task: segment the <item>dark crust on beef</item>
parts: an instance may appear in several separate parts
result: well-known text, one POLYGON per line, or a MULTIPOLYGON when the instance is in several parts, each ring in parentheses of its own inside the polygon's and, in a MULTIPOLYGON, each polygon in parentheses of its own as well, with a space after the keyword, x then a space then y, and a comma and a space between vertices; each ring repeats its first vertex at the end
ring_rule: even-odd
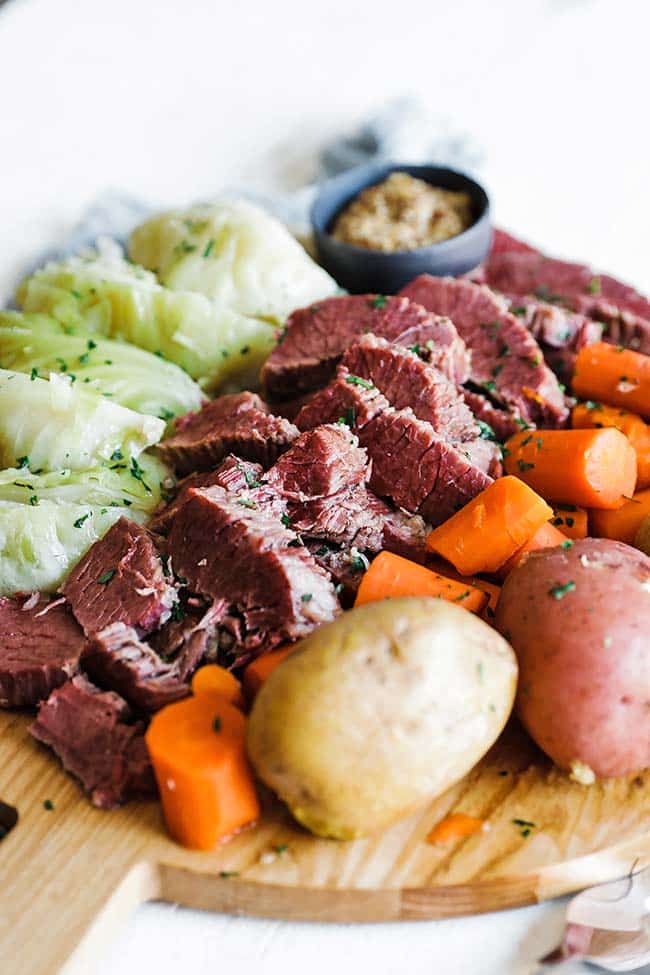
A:
POLYGON ((165 577, 159 555, 148 532, 139 525, 122 517, 109 530, 105 536, 94 544, 71 572, 62 589, 77 619, 88 637, 114 622, 121 622, 134 627, 141 636, 153 631, 168 617, 170 608, 176 600, 176 590, 165 577))
POLYGON ((172 435, 159 443, 157 449, 163 460, 181 474, 211 470, 231 452, 246 460, 261 463, 265 468, 273 463, 298 435, 296 427, 286 419, 272 415, 257 394, 242 393, 223 396, 209 402, 199 411, 180 418, 172 435))
POLYGON ((324 385, 332 376, 339 360, 349 345, 364 334, 371 332, 392 341, 399 341, 402 335, 407 334, 406 342, 413 342, 412 336, 427 336, 439 349, 449 348, 447 353, 440 352, 438 366, 452 375, 463 371, 465 350, 450 322, 440 323, 422 307, 396 296, 356 295, 329 298, 294 312, 289 318, 281 341, 272 352, 261 370, 262 382, 269 395, 280 399, 310 391, 324 385))
POLYGON ((134 629, 122 623, 113 623, 96 634, 88 643, 82 655, 82 666, 94 683, 100 687, 115 691, 134 707, 149 713, 156 711, 168 704, 187 696, 189 688, 179 677, 174 666, 163 661, 152 647, 140 641, 134 629))
POLYGON ((568 410, 557 380, 545 363, 541 349, 524 324, 509 312, 507 301, 486 287, 464 279, 443 278, 421 275, 403 289, 403 293, 434 311, 449 315, 471 352, 471 378, 473 382, 485 387, 495 399, 528 423, 546 426, 560 426, 567 420, 568 410))
POLYGON ((228 602, 242 618, 247 632, 246 645, 266 648, 303 636, 319 624, 334 618, 340 610, 330 580, 314 562, 295 534, 286 527, 279 518, 258 507, 250 507, 249 498, 232 495, 219 487, 192 490, 188 500, 174 521, 169 538, 169 546, 176 572, 186 578, 189 589, 208 597, 228 602))
POLYGON ((40 596, 35 606, 25 609, 25 605, 31 597, 25 596, 0 597, 0 707, 31 707, 48 697, 51 692, 65 682, 77 671, 79 658, 85 643, 84 634, 72 615, 69 606, 62 600, 51 600, 46 596, 40 596))
POLYGON ((30 731, 33 736, 53 749, 66 770, 78 778, 94 805, 107 809, 113 808, 130 799, 156 795, 156 786, 144 739, 144 722, 135 721, 127 704, 120 696, 112 692, 102 692, 82 676, 78 675, 53 692, 41 706, 30 731))

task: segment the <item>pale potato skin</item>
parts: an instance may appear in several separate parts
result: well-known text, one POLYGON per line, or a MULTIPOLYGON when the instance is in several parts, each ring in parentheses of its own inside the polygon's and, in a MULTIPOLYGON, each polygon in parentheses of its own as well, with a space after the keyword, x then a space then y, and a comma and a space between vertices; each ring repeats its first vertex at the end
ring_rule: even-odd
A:
POLYGON ((564 770, 580 762, 600 777, 618 776, 650 767, 650 558, 626 544, 612 540, 586 538, 567 549, 557 548, 533 552, 509 575, 503 587, 494 624, 513 646, 519 660, 520 678, 516 707, 520 718, 537 744, 564 770), (576 589, 557 598, 550 592, 572 581, 576 589))
POLYGON ((517 675, 514 652, 496 631, 468 611, 444 601, 427 597, 395 599, 359 606, 314 632, 273 672, 255 700, 248 727, 248 753, 258 776, 286 802, 296 819, 317 835, 346 839, 367 835, 384 827, 460 780, 479 760, 500 734, 513 706, 517 675))

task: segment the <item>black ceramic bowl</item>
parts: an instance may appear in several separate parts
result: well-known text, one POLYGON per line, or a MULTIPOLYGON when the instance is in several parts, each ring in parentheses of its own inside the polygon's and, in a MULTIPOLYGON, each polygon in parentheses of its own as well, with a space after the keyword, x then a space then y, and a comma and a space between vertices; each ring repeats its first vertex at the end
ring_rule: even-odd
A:
POLYGON ((492 234, 489 199, 484 188, 462 172, 435 166, 382 163, 358 167, 330 180, 323 185, 311 209, 311 219, 319 261, 343 288, 353 293, 394 293, 419 274, 428 273, 438 276, 462 274, 477 266, 486 256, 490 246, 492 234), (447 240, 413 250, 387 253, 354 246, 334 239, 329 233, 337 215, 361 190, 380 183, 393 171, 406 172, 435 186, 468 192, 472 200, 474 222, 467 230, 447 240))

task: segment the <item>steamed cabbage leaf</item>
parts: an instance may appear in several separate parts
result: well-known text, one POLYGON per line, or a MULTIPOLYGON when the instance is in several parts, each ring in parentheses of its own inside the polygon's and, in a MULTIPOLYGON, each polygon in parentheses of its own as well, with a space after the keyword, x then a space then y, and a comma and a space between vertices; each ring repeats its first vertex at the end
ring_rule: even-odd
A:
POLYGON ((98 507, 87 504, 57 503, 46 501, 31 505, 0 501, 0 595, 7 595, 22 591, 37 591, 53 592, 58 588, 73 567, 92 544, 105 534, 114 522, 122 516, 133 517, 131 509, 116 507, 98 507))
POLYGON ((258 207, 246 201, 239 200, 194 206, 189 209, 164 213, 148 220, 133 231, 128 246, 131 259, 155 272, 160 282, 173 289, 196 291, 212 299, 222 308, 228 308, 243 315, 267 320, 281 327, 292 310, 337 293, 338 286, 325 270, 315 263, 282 223, 258 207))
POLYGON ((200 408, 204 397, 198 385, 179 367, 133 345, 100 337, 83 328, 69 327, 46 315, 14 312, 0 312, 0 358, 3 368, 45 378, 52 372, 68 375, 78 384, 110 397, 114 402, 138 412, 157 416, 167 421, 175 417, 200 408))
POLYGON ((156 457, 143 452, 137 461, 118 456, 102 465, 86 470, 75 471, 68 469, 39 473, 34 473, 27 468, 10 468, 0 471, 0 501, 36 505, 43 501, 73 504, 87 504, 100 507, 118 507, 129 510, 132 518, 139 520, 151 514, 163 497, 168 495, 175 482, 168 467, 156 457))
POLYGON ((48 380, 13 371, 0 370, 0 467, 28 468, 33 471, 80 470, 89 468, 118 456, 135 461, 144 449, 156 443, 162 436, 166 424, 158 418, 137 413, 72 382, 70 377, 52 374, 48 380))
POLYGON ((245 316, 229 308, 221 307, 198 292, 172 290, 159 284, 154 274, 127 261, 116 244, 106 241, 100 250, 85 257, 73 257, 63 261, 49 263, 22 282, 15 298, 24 311, 48 313, 69 329, 79 328, 134 344, 178 365, 205 388, 213 389, 228 384, 246 384, 255 382, 260 366, 275 344, 276 331, 269 321, 245 316))

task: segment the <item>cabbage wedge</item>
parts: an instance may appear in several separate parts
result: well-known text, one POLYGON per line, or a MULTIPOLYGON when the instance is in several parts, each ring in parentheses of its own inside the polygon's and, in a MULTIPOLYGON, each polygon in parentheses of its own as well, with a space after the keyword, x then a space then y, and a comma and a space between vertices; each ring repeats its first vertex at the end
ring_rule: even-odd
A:
POLYGON ((0 466, 39 471, 82 470, 119 458, 137 466, 137 459, 144 449, 158 442, 165 430, 165 423, 158 418, 137 413, 72 382, 70 377, 53 374, 46 380, 18 372, 0 370, 0 466))
POLYGON ((0 312, 0 361, 5 369, 23 372, 35 377, 48 378, 50 372, 67 375, 79 385, 112 398, 113 402, 141 413, 149 414, 170 421, 175 417, 200 408, 204 398, 199 386, 179 367, 133 345, 100 337, 83 328, 67 327, 55 319, 45 315, 14 312, 0 312))
POLYGON ((194 206, 189 209, 164 213, 148 220, 134 230, 129 240, 128 249, 131 259, 156 273, 160 282, 171 289, 198 292, 214 300, 220 308, 228 308, 242 315, 266 320, 280 327, 293 310, 336 293, 339 289, 336 283, 308 254, 282 223, 255 205, 241 200, 194 206))
POLYGON ((272 323, 262 319, 247 317, 229 308, 221 307, 198 292, 172 290, 159 284, 154 274, 127 261, 116 244, 109 243, 87 257, 73 257, 61 262, 49 263, 22 283, 15 298, 23 311, 49 314, 69 329, 82 329, 115 339, 124 340, 179 365, 205 389, 251 384, 256 381, 260 366, 275 344, 276 331, 272 323))
POLYGON ((56 591, 76 563, 93 543, 105 534, 114 522, 122 516, 133 517, 130 509, 117 507, 98 507, 86 504, 60 503, 41 501, 36 504, 20 504, 0 500, 0 596, 22 591, 56 591))

